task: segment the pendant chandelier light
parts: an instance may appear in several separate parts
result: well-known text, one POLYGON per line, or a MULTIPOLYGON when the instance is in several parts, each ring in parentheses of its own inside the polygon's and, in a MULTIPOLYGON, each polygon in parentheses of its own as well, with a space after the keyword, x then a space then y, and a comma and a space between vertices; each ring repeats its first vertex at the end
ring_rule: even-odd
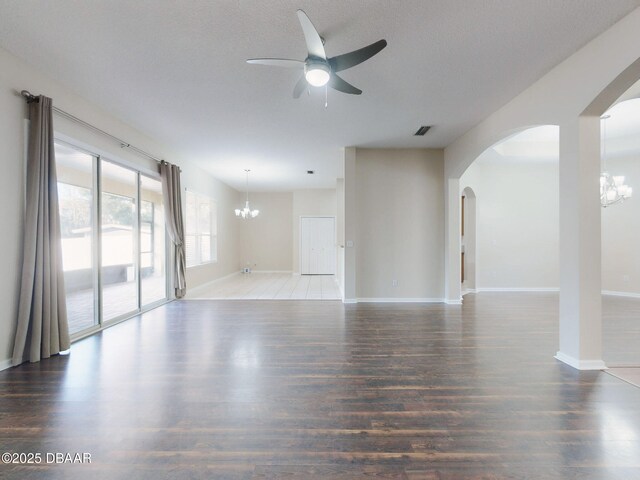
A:
POLYGON ((259 210, 255 209, 256 210, 251 210, 249 202, 249 174, 250 170, 245 168, 246 176, 246 200, 245 205, 243 209, 235 209, 235 215, 244 219, 254 218, 259 215, 259 210))
POLYGON ((606 169, 606 124, 611 115, 605 115, 601 117, 602 121, 602 129, 603 133, 601 142, 602 146, 602 172, 600 176, 600 201, 603 208, 622 202, 632 196, 632 188, 624 183, 625 176, 613 176, 608 173, 606 169))

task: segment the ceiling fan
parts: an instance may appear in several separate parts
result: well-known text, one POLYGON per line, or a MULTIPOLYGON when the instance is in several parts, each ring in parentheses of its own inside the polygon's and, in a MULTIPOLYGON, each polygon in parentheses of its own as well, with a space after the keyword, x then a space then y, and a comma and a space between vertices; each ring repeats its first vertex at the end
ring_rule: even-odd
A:
POLYGON ((319 87, 327 85, 336 90, 349 94, 360 95, 363 91, 343 80, 337 73, 357 65, 369 59, 386 47, 387 42, 383 39, 360 49, 344 54, 333 57, 327 58, 324 47, 324 41, 317 31, 304 11, 298 9, 297 13, 307 45, 308 55, 304 61, 290 59, 270 58, 263 58, 249 59, 246 63, 297 69, 304 70, 302 75, 295 86, 293 93, 293 98, 299 98, 303 91, 309 86, 319 87))

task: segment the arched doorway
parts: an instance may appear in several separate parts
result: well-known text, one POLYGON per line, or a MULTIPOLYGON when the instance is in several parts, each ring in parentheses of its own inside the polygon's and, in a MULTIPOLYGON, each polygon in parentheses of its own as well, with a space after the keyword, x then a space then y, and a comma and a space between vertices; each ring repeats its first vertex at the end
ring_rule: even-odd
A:
POLYGON ((489 291, 496 292, 557 292, 559 284, 559 234, 558 230, 559 200, 559 129, 554 124, 527 128, 498 142, 486 150, 469 166, 460 179, 461 193, 461 210, 464 219, 461 246, 464 275, 461 286, 462 293, 489 291))
POLYGON ((462 190, 461 201, 461 289, 463 297, 467 293, 475 293, 476 289, 476 204, 476 196, 472 188, 466 187, 462 190))

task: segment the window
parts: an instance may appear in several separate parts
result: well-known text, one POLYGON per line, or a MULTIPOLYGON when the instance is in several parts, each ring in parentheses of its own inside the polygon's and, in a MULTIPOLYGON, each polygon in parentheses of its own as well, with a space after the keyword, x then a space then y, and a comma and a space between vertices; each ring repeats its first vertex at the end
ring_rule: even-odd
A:
POLYGON ((188 267, 217 261, 217 218, 216 203, 209 197, 189 191, 186 191, 186 263, 188 267))

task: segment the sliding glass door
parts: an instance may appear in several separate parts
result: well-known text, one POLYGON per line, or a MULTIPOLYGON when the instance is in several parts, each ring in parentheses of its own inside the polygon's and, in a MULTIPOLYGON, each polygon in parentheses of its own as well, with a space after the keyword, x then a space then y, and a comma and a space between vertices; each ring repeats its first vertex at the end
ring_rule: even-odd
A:
POLYGON ((114 322, 133 315, 156 303, 167 299, 166 250, 161 183, 158 179, 57 141, 56 148, 62 234, 63 260, 67 290, 67 304, 71 334, 98 328, 105 323, 114 322))
POLYGON ((139 304, 138 296, 137 259, 137 194, 138 173, 105 160, 101 160, 100 180, 101 186, 101 263, 102 317, 105 322, 136 311, 139 304))
POLYGON ((161 181, 142 175, 140 179, 140 265, 141 287, 141 305, 145 306, 166 298, 166 260, 164 210, 161 181))
POLYGON ((98 307, 97 296, 98 273, 95 248, 97 225, 96 207, 97 201, 95 194, 97 157, 61 144, 56 144, 56 163, 61 231, 61 244, 69 326, 71 333, 77 332, 95 327, 98 323, 98 307))

